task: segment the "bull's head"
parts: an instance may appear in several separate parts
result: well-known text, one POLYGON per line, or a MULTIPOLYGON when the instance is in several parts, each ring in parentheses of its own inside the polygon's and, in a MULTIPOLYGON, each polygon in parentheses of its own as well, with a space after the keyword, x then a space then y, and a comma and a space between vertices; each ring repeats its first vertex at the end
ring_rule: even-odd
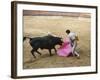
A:
POLYGON ((58 45, 62 45, 63 41, 61 37, 55 37, 57 38, 56 42, 58 45))

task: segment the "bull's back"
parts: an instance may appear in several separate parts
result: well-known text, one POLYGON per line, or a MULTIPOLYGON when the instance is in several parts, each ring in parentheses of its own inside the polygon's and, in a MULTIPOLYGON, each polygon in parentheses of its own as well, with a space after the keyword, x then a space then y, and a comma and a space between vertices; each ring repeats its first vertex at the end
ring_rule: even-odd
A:
POLYGON ((31 39, 33 40, 30 40, 30 44, 33 48, 37 48, 46 49, 54 47, 56 45, 53 45, 53 41, 52 43, 54 37, 50 36, 46 36, 42 37, 36 37, 31 39))

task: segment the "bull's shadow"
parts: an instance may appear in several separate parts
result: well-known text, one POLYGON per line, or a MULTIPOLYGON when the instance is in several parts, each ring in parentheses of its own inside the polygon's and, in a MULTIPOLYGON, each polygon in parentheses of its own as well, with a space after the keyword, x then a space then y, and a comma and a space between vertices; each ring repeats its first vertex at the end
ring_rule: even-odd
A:
POLYGON ((47 55, 50 54, 46 52, 44 55, 43 53, 40 57, 37 53, 36 57, 37 56, 36 58, 32 57, 31 56, 30 60, 24 62, 24 64, 29 64, 40 60, 44 59, 48 60, 46 59, 51 58, 57 55, 55 54, 57 53, 53 52, 52 56, 47 55))

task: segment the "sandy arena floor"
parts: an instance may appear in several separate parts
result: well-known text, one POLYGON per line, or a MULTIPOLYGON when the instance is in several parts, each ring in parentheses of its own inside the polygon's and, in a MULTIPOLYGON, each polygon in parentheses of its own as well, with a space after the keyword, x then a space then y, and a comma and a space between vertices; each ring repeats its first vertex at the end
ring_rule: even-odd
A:
POLYGON ((23 17, 24 23, 24 36, 34 37, 39 36, 43 36, 47 34, 47 32, 50 32, 60 37, 63 37, 64 40, 67 36, 65 32, 67 30, 65 29, 70 29, 72 31, 77 33, 79 37, 79 40, 77 48, 77 53, 78 51, 80 55, 80 59, 78 59, 75 57, 62 57, 58 56, 52 49, 52 52, 54 55, 50 57, 48 51, 49 50, 39 50, 42 54, 41 56, 36 53, 37 59, 34 59, 34 58, 31 53, 32 52, 30 52, 32 48, 31 47, 29 44, 28 39, 23 43, 24 48, 23 59, 23 68, 26 69, 43 68, 51 68, 62 67, 66 67, 87 66, 91 65, 90 62, 91 62, 90 57, 91 57, 90 52, 90 28, 91 24, 90 22, 90 18, 78 17, 59 16, 25 16, 23 17))

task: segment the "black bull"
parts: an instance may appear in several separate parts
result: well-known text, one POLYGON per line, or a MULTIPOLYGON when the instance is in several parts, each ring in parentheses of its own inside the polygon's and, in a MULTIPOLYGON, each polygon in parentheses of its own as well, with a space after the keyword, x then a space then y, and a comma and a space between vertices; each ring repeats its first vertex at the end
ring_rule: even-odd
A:
POLYGON ((34 53, 35 52, 36 52, 41 55, 42 54, 38 51, 39 47, 41 49, 48 49, 51 57, 52 55, 51 50, 54 49, 56 53, 56 49, 55 46, 58 45, 62 45, 63 41, 61 39, 63 38, 53 36, 51 35, 46 35, 48 36, 38 37, 32 38, 26 37, 23 38, 24 41, 26 38, 29 38, 31 40, 29 42, 32 48, 31 52, 35 59, 36 57, 34 53))

